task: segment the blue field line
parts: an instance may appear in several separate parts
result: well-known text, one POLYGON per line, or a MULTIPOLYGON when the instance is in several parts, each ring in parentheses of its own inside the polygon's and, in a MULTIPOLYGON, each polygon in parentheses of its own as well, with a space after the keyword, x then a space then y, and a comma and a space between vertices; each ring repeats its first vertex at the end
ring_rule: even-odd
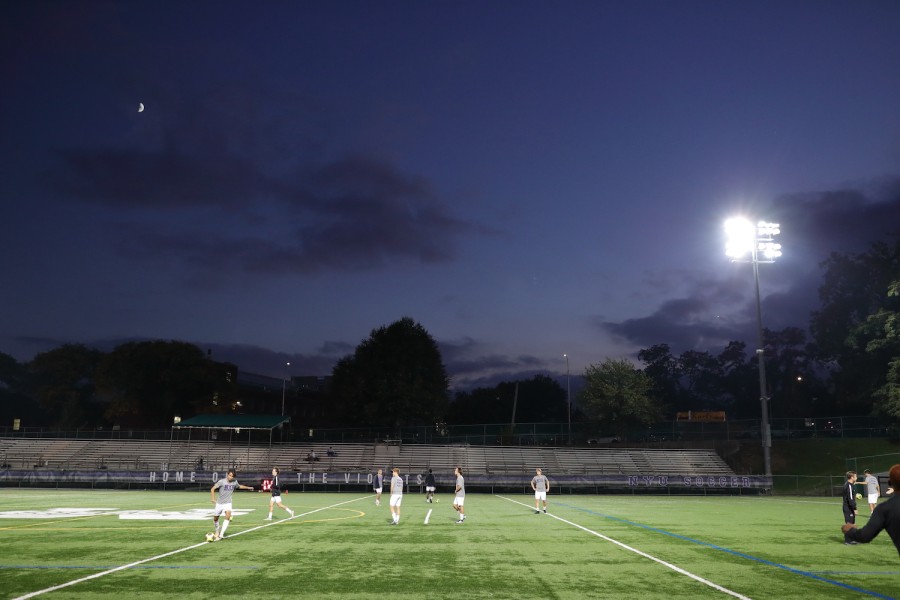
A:
POLYGON ((610 515, 602 514, 592 510, 563 503, 556 504, 606 519, 655 532, 684 541, 703 546, 780 569, 849 590, 887 600, 895 600, 894 597, 857 587, 817 575, 811 572, 799 570, 788 566, 706 542, 677 534, 664 530, 610 515))
MULTIPOLYGON (((6 569, 13 570, 46 570, 69 569, 102 570, 113 568, 112 566, 94 565, 60 565, 56 566, 50 565, 0 565, 0 570, 6 569)), ((212 566, 168 565, 170 566, 158 565, 138 565, 135 569, 223 569, 221 568, 244 570, 258 570, 260 567, 250 566, 236 566, 230 565, 212 566)))
POLYGON ((843 575, 900 575, 900 571, 841 571, 828 570, 824 571, 811 571, 808 573, 820 574, 843 575))

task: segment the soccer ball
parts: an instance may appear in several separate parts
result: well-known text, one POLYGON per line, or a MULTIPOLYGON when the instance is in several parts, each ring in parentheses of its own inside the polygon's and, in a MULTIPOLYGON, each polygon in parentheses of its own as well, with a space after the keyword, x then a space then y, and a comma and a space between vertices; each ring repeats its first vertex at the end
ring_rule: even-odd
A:
POLYGON ((215 539, 215 534, 213 533, 207 533, 205 537, 207 543, 208 542, 213 542, 215 539))
POLYGON ((437 498, 435 498, 434 501, 435 503, 439 503, 441 501, 437 498))
POLYGON ((864 497, 863 496, 861 493, 857 493, 856 495, 856 499, 859 500, 860 500, 864 497))

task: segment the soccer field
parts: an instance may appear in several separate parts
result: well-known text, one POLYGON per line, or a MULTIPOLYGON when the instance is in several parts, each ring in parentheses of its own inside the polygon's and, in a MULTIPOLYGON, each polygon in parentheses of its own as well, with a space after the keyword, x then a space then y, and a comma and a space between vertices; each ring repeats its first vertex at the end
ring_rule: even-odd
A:
MULTIPOLYGON (((842 545, 840 500, 784 497, 550 496, 550 514, 534 514, 532 496, 467 494, 467 522, 457 526, 450 493, 437 496, 440 502, 428 505, 418 493, 405 495, 400 526, 391 526, 386 495, 378 508, 367 494, 288 493, 283 500, 296 513, 294 519, 276 506, 273 522, 266 521, 269 494, 236 492, 235 515, 224 541, 206 544, 203 536, 212 530, 209 491, 95 491, 0 488, 0 598, 210 598, 255 595, 271 598, 471 599, 584 598, 892 598, 900 593, 900 558, 884 532, 869 545, 842 545)), ((866 522, 867 507, 861 507, 860 525, 866 522)))

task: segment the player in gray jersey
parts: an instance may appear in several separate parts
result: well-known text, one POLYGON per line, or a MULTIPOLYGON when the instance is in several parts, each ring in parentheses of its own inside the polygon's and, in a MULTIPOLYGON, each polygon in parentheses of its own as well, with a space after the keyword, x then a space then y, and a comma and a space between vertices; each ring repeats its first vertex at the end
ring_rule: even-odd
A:
POLYGON ((461 525, 465 519, 464 503, 465 499, 465 485, 461 467, 455 467, 454 474, 456 477, 456 482, 455 495, 453 507, 459 514, 459 517, 456 523, 461 525))
POLYGON ((536 468, 536 474, 530 482, 535 494, 535 514, 540 514, 540 501, 543 500, 543 512, 547 514, 547 493, 550 488, 549 480, 542 474, 542 470, 540 468, 536 468))
POLYGON ((225 533, 232 518, 232 498, 233 494, 236 489, 253 490, 253 487, 241 485, 235 478, 235 471, 231 469, 226 472, 226 477, 217 481, 210 489, 211 497, 211 501, 215 504, 214 517, 213 517, 215 529, 215 541, 218 541, 225 537, 225 533), (219 517, 224 513, 225 517, 220 529, 219 517), (216 491, 218 491, 218 500, 216 497, 216 491))
POLYGON ((400 514, 400 508, 403 496, 403 487, 404 483, 399 474, 399 469, 395 467, 392 470, 392 476, 390 484, 390 490, 391 494, 389 503, 392 516, 392 524, 395 525, 399 524, 400 514))
POLYGON ((869 469, 865 469, 864 472, 864 483, 866 491, 867 499, 870 509, 870 513, 873 513, 878 501, 880 494, 880 485, 877 478, 873 475, 869 469))

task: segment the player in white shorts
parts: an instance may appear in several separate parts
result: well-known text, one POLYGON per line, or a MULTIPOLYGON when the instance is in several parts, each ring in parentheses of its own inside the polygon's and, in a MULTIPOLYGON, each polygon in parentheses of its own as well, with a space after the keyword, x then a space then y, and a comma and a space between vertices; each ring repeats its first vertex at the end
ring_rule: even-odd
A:
POLYGON ((215 505, 214 514, 215 540, 217 541, 225 537, 225 533, 232 518, 232 500, 233 492, 237 489, 254 490, 254 488, 240 484, 235 478, 235 470, 228 470, 225 478, 219 480, 210 488, 211 496, 211 500, 215 505), (219 521, 222 514, 226 517, 221 524, 221 529, 219 521), (215 497, 218 489, 218 499, 215 497))
POLYGON ((878 503, 878 499, 880 495, 880 485, 877 478, 873 475, 869 469, 864 470, 865 477, 864 482, 866 490, 868 503, 870 508, 870 513, 873 512, 878 503))
POLYGON ((456 478, 455 498, 454 499, 453 508, 459 513, 459 517, 456 523, 461 525, 465 520, 464 502, 465 500, 465 486, 461 468, 457 466, 454 471, 456 478))
POLYGON ((392 524, 395 525, 399 524, 400 514, 400 508, 403 497, 403 480, 399 474, 399 469, 396 467, 392 469, 391 490, 391 494, 389 502, 390 508, 392 515, 392 524))
POLYGON ((273 509, 275 504, 287 511, 291 518, 294 516, 294 511, 283 504, 281 496, 282 492, 281 485, 278 475, 279 475, 279 468, 272 468, 271 497, 269 507, 268 515, 265 520, 272 521, 273 513, 273 509))
POLYGON ((373 489, 376 495, 375 504, 376 506, 380 506, 380 501, 383 489, 383 478, 382 469, 378 469, 376 474, 373 479, 373 489))
POLYGON ((543 512, 547 514, 547 493, 550 488, 550 483, 546 476, 542 475, 542 472, 540 468, 536 468, 536 474, 531 481, 531 485, 534 491, 535 497, 535 514, 540 513, 540 502, 543 501, 543 512))

